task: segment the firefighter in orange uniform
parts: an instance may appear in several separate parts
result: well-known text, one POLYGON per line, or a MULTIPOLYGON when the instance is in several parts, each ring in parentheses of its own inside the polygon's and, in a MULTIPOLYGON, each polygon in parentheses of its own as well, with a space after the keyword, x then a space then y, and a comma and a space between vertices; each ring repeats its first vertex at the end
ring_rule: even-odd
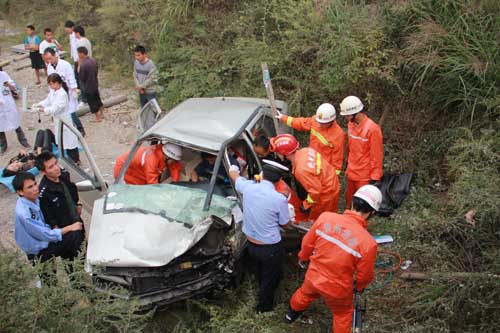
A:
MULTIPOLYGON (((180 161, 182 157, 182 147, 169 143, 150 146, 140 147, 133 158, 126 172, 124 179, 126 184, 140 185, 151 184, 158 184, 160 176, 165 168, 168 168, 169 175, 174 183, 179 180, 182 169, 180 161)), ((118 157, 115 162, 114 173, 114 177, 117 178, 119 173, 127 159, 129 155, 130 151, 118 157)))
POLYGON ((354 195, 352 210, 346 210, 342 215, 328 212, 321 215, 303 238, 301 250, 298 255, 300 265, 309 260, 309 264, 303 285, 295 292, 290 301, 290 308, 284 319, 290 323, 296 320, 314 299, 322 297, 333 315, 333 333, 344 333, 351 332, 353 311, 353 287, 361 291, 369 285, 374 276, 374 268, 377 251, 377 243, 367 231, 367 221, 372 214, 379 209, 382 199, 382 195, 379 189, 372 185, 364 185, 354 195))
POLYGON ((346 172, 347 178, 346 201, 346 207, 350 207, 353 195, 361 186, 368 184, 376 184, 381 180, 383 173, 383 138, 381 128, 365 114, 364 106, 359 98, 354 96, 348 96, 342 101, 340 114, 346 117, 348 122, 348 138, 347 161, 347 168, 346 172))
POLYGON ((315 150, 336 169, 337 175, 339 174, 343 164, 345 140, 345 133, 335 120, 336 118, 336 111, 333 105, 328 103, 324 103, 317 108, 316 115, 308 118, 296 118, 279 113, 276 117, 288 126, 300 131, 310 131, 310 137, 309 146, 315 150))
POLYGON ((273 151, 284 156, 292 163, 292 173, 297 181, 301 184, 308 193, 307 197, 299 207, 301 212, 309 215, 309 219, 314 221, 322 213, 326 211, 338 212, 338 201, 340 189, 338 178, 335 172, 335 168, 330 165, 327 161, 323 160, 321 155, 311 148, 305 148, 298 150, 299 144, 297 140, 291 135, 287 134, 282 134, 272 138, 272 143, 273 151))

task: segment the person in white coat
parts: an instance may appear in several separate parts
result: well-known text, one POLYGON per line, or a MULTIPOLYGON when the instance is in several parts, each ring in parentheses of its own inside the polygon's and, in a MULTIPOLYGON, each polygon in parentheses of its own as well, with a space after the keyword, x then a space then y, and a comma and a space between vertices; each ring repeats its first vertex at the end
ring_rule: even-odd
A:
MULTIPOLYGON (((68 110, 69 101, 66 84, 58 73, 54 73, 48 76, 47 80, 50 90, 47 98, 37 104, 33 105, 32 109, 37 110, 53 117, 55 130, 54 133, 57 133, 61 123, 61 119, 68 123, 71 123, 71 117, 68 110)), ((62 133, 65 152, 74 162, 78 164, 80 163, 78 147, 78 137, 65 125, 62 133)), ((56 134, 56 144, 60 145, 58 135, 56 134)))
POLYGON ((20 125, 20 118, 12 94, 11 89, 15 89, 15 84, 8 74, 0 68, 0 155, 3 155, 7 149, 7 140, 5 132, 15 130, 17 135, 18 140, 23 147, 30 148, 30 146, 20 125))
POLYGON ((68 87, 68 91, 69 103, 68 107, 73 123, 78 130, 85 136, 85 131, 83 126, 79 118, 76 113, 78 106, 78 88, 77 83, 75 77, 74 70, 70 63, 64 60, 57 57, 55 52, 52 48, 47 48, 44 53, 44 58, 47 65, 47 71, 48 75, 55 73, 59 74, 68 87))

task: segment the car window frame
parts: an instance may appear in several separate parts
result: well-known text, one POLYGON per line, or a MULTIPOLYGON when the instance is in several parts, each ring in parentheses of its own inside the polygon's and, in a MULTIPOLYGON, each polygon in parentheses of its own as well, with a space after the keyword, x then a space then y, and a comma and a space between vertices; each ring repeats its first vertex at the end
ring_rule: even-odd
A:
POLYGON ((100 170, 88 145, 80 132, 76 129, 72 123, 68 122, 64 119, 60 118, 59 126, 56 129, 55 135, 59 144, 57 148, 59 153, 59 158, 58 162, 65 166, 72 179, 78 178, 72 173, 76 172, 82 178, 91 182, 93 189, 88 192, 95 191, 98 195, 91 195, 87 198, 89 201, 81 198, 81 200, 84 204, 84 208, 88 211, 92 211, 93 204, 98 198, 103 196, 107 192, 108 186, 102 175, 100 170), (86 156, 86 158, 89 163, 88 167, 92 170, 93 176, 84 171, 82 167, 73 162, 70 158, 65 156, 64 151, 63 126, 66 126, 73 134, 77 136, 78 141, 86 156))

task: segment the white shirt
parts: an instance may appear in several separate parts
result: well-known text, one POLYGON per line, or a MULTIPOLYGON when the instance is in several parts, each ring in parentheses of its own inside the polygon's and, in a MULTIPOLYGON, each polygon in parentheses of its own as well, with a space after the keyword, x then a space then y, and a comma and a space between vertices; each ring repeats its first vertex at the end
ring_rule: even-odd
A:
POLYGON ((69 36, 71 58, 76 62, 79 60, 77 52, 76 39, 75 34, 73 31, 69 36))
POLYGON ((56 56, 59 57, 59 51, 56 44, 53 42, 48 42, 47 40, 43 40, 40 44, 39 47, 39 51, 42 56, 45 50, 45 49, 50 48, 54 49, 55 53, 56 51, 56 56))
MULTIPOLYGON (((60 127, 61 119, 63 119, 67 123, 72 124, 71 116, 68 111, 69 102, 68 95, 62 87, 57 90, 50 89, 47 98, 37 104, 44 107, 44 114, 53 116, 54 122, 54 132, 56 135, 56 144, 60 144, 58 139, 59 135, 57 134, 60 127)), ((63 126, 63 137, 64 149, 73 149, 78 147, 78 138, 67 126, 63 126)))
POLYGON ((62 59, 58 59, 56 68, 54 68, 52 64, 47 64, 47 71, 48 75, 55 73, 59 74, 68 87, 69 91, 69 105, 68 109, 69 113, 73 113, 77 110, 78 104, 76 93, 72 90, 77 88, 77 83, 74 74, 74 69, 72 65, 68 62, 62 59))
POLYGON ((68 103, 69 105, 68 95, 62 86, 60 89, 56 90, 50 89, 47 97, 42 101, 37 104, 44 107, 44 112, 46 115, 50 115, 54 117, 54 118, 59 117, 67 113, 68 103))
POLYGON ((88 56, 91 57, 92 57, 92 49, 90 41, 85 37, 79 37, 81 38, 76 38, 76 48, 81 47, 85 47, 88 51, 88 56))
POLYGON ((20 125, 19 113, 17 111, 16 104, 12 96, 12 94, 9 88, 4 86, 4 82, 8 82, 9 84, 14 85, 14 82, 6 72, 0 70, 0 132, 4 132, 13 130, 17 129, 20 125))

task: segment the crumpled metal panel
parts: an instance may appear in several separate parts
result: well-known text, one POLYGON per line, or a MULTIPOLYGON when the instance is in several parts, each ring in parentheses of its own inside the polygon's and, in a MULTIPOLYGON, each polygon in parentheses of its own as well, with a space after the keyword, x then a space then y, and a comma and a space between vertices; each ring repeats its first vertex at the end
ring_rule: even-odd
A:
POLYGON ((91 265, 117 267, 157 267, 165 265, 175 258, 183 254, 198 242, 208 231, 213 221, 210 217, 188 228, 181 223, 174 223, 166 222, 162 216, 130 212, 123 213, 103 214, 104 198, 95 201, 87 249, 87 262, 91 265))
POLYGON ((180 142, 204 148, 210 151, 219 151, 221 147, 222 143, 236 135, 255 110, 259 108, 262 104, 252 100, 222 99, 224 98, 192 98, 185 101, 174 108, 164 117, 142 135, 140 139, 151 135, 165 137, 174 141, 180 142))

